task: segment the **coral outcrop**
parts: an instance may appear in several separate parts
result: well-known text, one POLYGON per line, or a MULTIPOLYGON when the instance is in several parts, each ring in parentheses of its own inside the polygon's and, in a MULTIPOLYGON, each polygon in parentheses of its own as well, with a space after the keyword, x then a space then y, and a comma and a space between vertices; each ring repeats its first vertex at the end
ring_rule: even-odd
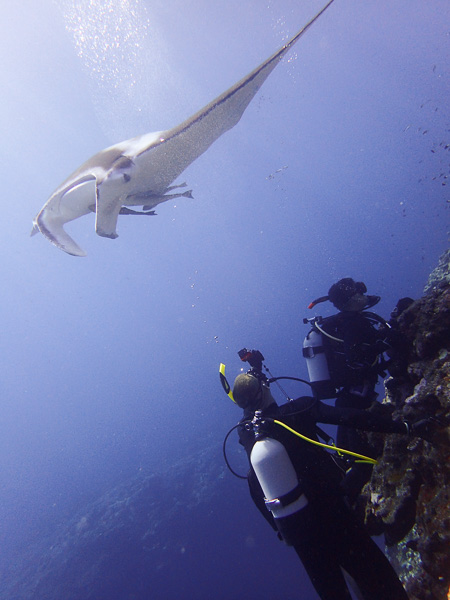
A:
POLYGON ((448 250, 441 258, 437 269, 431 274, 422 298, 414 302, 399 316, 395 325, 403 339, 406 356, 404 368, 386 382, 386 398, 384 402, 393 412, 393 416, 410 423, 433 416, 435 420, 430 423, 423 437, 387 436, 381 456, 370 481, 362 492, 366 502, 366 522, 374 533, 385 533, 388 555, 399 573, 411 600, 445 600, 449 599, 450 570, 450 435, 448 426, 450 422, 450 272, 449 265, 450 253, 448 250))

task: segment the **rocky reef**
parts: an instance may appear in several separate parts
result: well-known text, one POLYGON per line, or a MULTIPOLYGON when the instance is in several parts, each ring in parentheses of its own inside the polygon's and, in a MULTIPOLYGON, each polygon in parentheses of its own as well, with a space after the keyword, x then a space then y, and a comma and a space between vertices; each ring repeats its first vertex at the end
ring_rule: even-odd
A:
POLYGON ((450 571, 450 437, 449 429, 450 411, 450 250, 440 258, 438 267, 433 271, 425 288, 423 297, 409 305, 396 320, 395 326, 403 340, 404 364, 385 382, 386 390, 385 407, 394 417, 410 423, 433 416, 436 420, 430 423, 425 439, 411 436, 386 436, 382 453, 371 480, 363 490, 366 523, 373 533, 384 533, 389 557, 400 575, 411 600, 445 600, 449 599, 450 571))
MULTIPOLYGON (((299 571, 297 557, 275 537, 271 529, 260 523, 260 517, 251 502, 245 482, 232 476, 226 468, 221 451, 222 434, 219 430, 219 436, 204 435, 202 450, 193 451, 182 460, 161 468, 161 472, 139 474, 108 491, 93 502, 84 506, 70 519, 28 548, 6 568, 0 570, 0 600, 188 600, 227 600, 231 598, 255 598, 255 591, 261 584, 261 564, 264 564, 264 590, 268 597, 295 600, 299 585, 308 591, 309 583, 299 571)), ((305 600, 313 597, 306 591, 305 600)))
MULTIPOLYGON (((135 600, 150 598, 196 597, 196 587, 201 590, 200 566, 194 566, 195 557, 201 557, 201 539, 206 546, 211 543, 210 537, 199 534, 199 527, 207 527, 212 537, 217 534, 220 521, 213 510, 226 486, 223 480, 226 468, 219 454, 208 443, 204 450, 173 465, 169 472, 138 476, 111 490, 78 513, 56 533, 28 550, 21 561, 8 573, 1 573, 0 598, 7 600, 135 600), (189 573, 193 574, 196 581, 192 581, 189 573)), ((205 597, 200 590, 199 598, 205 597)))

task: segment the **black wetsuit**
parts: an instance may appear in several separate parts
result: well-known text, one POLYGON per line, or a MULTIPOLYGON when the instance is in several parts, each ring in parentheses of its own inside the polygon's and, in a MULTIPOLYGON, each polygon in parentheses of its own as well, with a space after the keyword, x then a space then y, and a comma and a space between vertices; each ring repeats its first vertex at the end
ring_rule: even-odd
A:
MULTIPOLYGON (((377 318, 381 324, 384 320, 371 312, 341 312, 323 320, 322 328, 332 336, 341 339, 344 343, 328 342, 333 351, 330 363, 330 373, 332 381, 339 390, 336 395, 335 407, 368 409, 376 398, 375 387, 379 377, 383 372, 382 353, 390 347, 388 342, 389 330, 388 325, 377 329, 377 318)), ((341 425, 337 431, 336 441, 338 446, 363 454, 374 453, 365 436, 360 434, 356 429, 341 425)), ((356 463, 348 473, 345 484, 347 495, 351 503, 355 500, 364 484, 369 480, 372 470, 371 465, 356 463)))
MULTIPOLYGON (((268 422, 270 436, 279 441, 285 446, 297 474, 301 488, 309 503, 293 515, 276 521, 265 505, 263 493, 252 467, 249 474, 250 493, 256 505, 275 530, 280 530, 285 540, 292 545, 300 558, 321 600, 352 600, 340 567, 345 569, 356 582, 362 593, 364 600, 407 600, 407 596, 390 563, 370 537, 363 525, 356 521, 351 511, 345 503, 340 492, 341 472, 330 454, 323 449, 301 439, 278 425, 268 422)), ((280 420, 307 437, 316 440, 316 422, 357 427, 364 429, 389 433, 406 433, 405 425, 361 410, 336 408, 306 396, 278 407, 275 403, 262 413, 263 418, 280 420)), ((249 457, 255 441, 255 434, 243 425, 239 430, 240 443, 244 446, 249 457)), ((253 413, 245 413, 243 421, 253 417, 253 413)))

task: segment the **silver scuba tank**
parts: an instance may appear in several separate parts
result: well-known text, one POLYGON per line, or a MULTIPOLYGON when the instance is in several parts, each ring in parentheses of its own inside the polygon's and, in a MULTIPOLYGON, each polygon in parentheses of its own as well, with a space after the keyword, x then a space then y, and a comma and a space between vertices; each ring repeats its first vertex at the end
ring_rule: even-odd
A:
POLYGON ((292 492, 299 486, 299 481, 289 456, 283 444, 277 440, 267 437, 256 441, 250 455, 250 461, 266 498, 266 505, 276 519, 292 515, 307 505, 308 501, 303 493, 296 497, 289 503, 283 502, 283 497, 292 492))
POLYGON ((306 360, 308 374, 314 394, 318 399, 334 398, 336 392, 335 388, 331 381, 327 358, 325 351, 323 340, 323 335, 315 329, 312 329, 305 338, 303 344, 303 356, 306 360))

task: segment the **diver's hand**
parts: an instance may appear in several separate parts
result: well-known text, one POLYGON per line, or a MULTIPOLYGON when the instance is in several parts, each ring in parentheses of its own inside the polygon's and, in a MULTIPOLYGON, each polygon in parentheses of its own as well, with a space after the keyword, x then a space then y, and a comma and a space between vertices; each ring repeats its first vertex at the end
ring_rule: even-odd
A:
POLYGON ((431 443, 436 443, 436 434, 443 431, 441 430, 445 428, 446 424, 441 422, 440 420, 434 417, 429 417, 424 419, 419 420, 413 423, 405 423, 408 430, 408 434, 411 436, 419 437, 431 443))

